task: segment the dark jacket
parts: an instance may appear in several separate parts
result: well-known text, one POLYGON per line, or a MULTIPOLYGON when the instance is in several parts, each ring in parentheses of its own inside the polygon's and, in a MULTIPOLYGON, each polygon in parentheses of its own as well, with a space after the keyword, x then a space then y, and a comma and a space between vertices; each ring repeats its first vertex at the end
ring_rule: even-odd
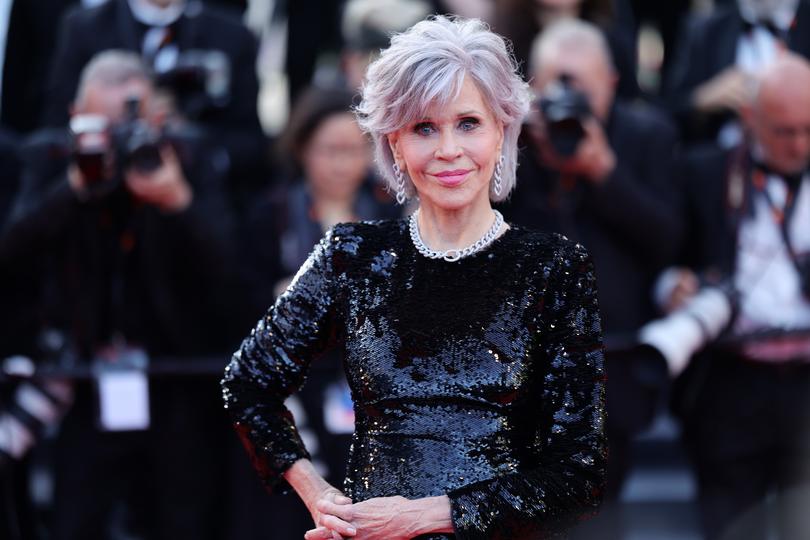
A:
MULTIPOLYGON (((733 116, 728 112, 708 115, 696 112, 692 106, 692 94, 696 88, 735 63, 738 42, 745 31, 745 23, 735 3, 716 10, 709 15, 695 20, 687 26, 681 39, 671 71, 670 81, 666 93, 669 107, 678 120, 685 137, 692 140, 704 140, 714 138, 722 125, 733 116)), ((800 0, 795 18, 786 37, 786 43, 789 49, 805 57, 810 57, 810 1, 800 0)))
MULTIPOLYGON (((209 128, 213 139, 227 150, 229 163, 233 169, 231 177, 241 183, 263 157, 264 140, 257 114, 258 82, 256 72, 257 43, 252 34, 236 19, 192 1, 182 16, 173 26, 180 51, 195 49, 223 51, 229 59, 231 76, 230 97, 227 105, 199 119, 202 125, 209 128)), ((91 8, 77 8, 67 13, 61 22, 58 41, 51 67, 46 99, 46 107, 43 119, 45 125, 59 127, 67 124, 69 105, 73 101, 82 69, 97 53, 109 49, 124 49, 140 53, 142 41, 147 27, 134 19, 126 0, 111 0, 101 5, 91 8)))
POLYGON ((166 214, 153 206, 135 202, 121 182, 105 196, 83 200, 68 186, 65 161, 48 155, 49 146, 32 146, 23 175, 21 186, 0 240, 0 263, 7 265, 27 265, 42 270, 36 277, 45 291, 41 314, 41 324, 64 330, 82 355, 88 355, 119 332, 130 342, 143 347, 151 355, 197 355, 227 350, 234 345, 226 322, 235 287, 229 265, 233 262, 231 217, 222 196, 221 181, 204 152, 178 148, 185 175, 195 193, 190 208, 175 214, 166 214))
POLYGON ((2 60, 2 103, 0 107, 0 124, 19 133, 28 133, 37 128, 45 97, 45 83, 49 61, 55 45, 55 36, 60 16, 70 4, 76 3, 76 0, 12 0, 6 37, 5 56, 2 60))
POLYGON ((581 243, 591 252, 596 264, 600 306, 607 343, 612 334, 634 332, 653 315, 649 289, 658 271, 675 256, 682 232, 682 224, 678 214, 677 193, 671 177, 675 139, 674 130, 662 116, 650 108, 615 103, 606 128, 606 134, 617 158, 616 171, 602 184, 597 186, 584 179, 577 180, 572 189, 562 188, 558 173, 541 165, 530 143, 526 144, 520 157, 517 187, 503 211, 510 221, 542 230, 560 232, 581 243))
POLYGON ((718 278, 731 275, 735 267, 737 251, 737 233, 751 195, 750 177, 751 163, 745 150, 739 147, 728 150, 720 149, 713 145, 705 145, 693 149, 678 160, 678 175, 683 181, 683 191, 684 216, 688 226, 680 256, 680 262, 702 273, 708 273, 718 278), (733 189, 730 183, 732 170, 742 176, 734 180, 739 183, 733 189), (732 191, 739 194, 732 197, 732 191))

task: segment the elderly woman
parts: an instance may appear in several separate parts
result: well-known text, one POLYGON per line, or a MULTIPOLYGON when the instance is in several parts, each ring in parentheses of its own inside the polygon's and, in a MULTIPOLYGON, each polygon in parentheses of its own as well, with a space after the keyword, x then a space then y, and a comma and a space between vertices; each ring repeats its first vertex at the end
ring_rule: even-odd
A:
POLYGON ((600 500, 605 464, 602 353, 593 267, 584 249, 562 238, 507 225, 490 203, 507 197, 514 183, 518 132, 530 98, 503 41, 479 21, 436 17, 392 38, 391 46, 370 66, 357 116, 375 141, 378 164, 401 202, 415 196, 419 209, 403 220, 336 225, 316 247, 291 284, 234 355, 223 380, 225 402, 262 478, 272 490, 293 486, 310 511, 317 527, 305 533, 307 539, 501 538, 510 540, 552 537, 595 510, 600 500), (344 363, 356 408, 356 428, 343 492, 326 483, 314 470, 283 399, 303 383, 310 361, 340 343, 344 349, 344 363))

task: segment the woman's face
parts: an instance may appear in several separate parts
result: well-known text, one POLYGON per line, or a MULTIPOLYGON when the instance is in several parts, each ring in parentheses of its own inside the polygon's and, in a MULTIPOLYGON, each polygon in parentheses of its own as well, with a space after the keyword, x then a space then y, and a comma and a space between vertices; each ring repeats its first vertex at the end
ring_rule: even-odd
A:
POLYGON ((303 152, 302 163, 306 178, 315 196, 325 197, 331 199, 342 199, 352 196, 362 183, 371 164, 371 153, 369 141, 360 130, 351 112, 332 114, 322 121, 312 135, 303 152))
POLYGON ((480 91, 468 76, 464 82, 457 99, 444 108, 434 107, 427 111, 427 115, 389 136, 389 143, 397 163, 410 177, 417 191, 422 205, 429 204, 447 210, 455 210, 489 201, 489 186, 496 163, 501 153, 504 133, 503 125, 485 103, 480 91))

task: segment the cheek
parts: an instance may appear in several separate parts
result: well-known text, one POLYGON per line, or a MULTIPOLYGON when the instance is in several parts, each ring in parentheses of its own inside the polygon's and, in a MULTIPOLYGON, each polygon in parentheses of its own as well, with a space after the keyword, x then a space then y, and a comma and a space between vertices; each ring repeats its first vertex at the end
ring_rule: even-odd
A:
POLYGON ((432 146, 422 141, 409 141, 401 145, 400 154, 405 164, 405 170, 411 177, 419 175, 425 168, 430 161, 433 155, 432 146))
POLYGON ((329 160, 316 156, 312 156, 305 160, 304 165, 305 174, 309 180, 317 183, 319 182, 328 181, 330 168, 329 165, 329 160))

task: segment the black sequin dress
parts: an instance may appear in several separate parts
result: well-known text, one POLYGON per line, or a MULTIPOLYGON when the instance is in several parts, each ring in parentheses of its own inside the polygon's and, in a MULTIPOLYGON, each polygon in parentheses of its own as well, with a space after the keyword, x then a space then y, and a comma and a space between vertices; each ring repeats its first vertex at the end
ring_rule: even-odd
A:
POLYGON ((593 514, 600 501, 605 469, 603 362, 593 266, 585 250, 562 237, 512 227, 486 249, 456 262, 428 259, 417 252, 410 239, 406 220, 336 225, 317 246, 288 289, 253 330, 229 364, 222 383, 225 402, 262 478, 270 488, 286 489, 281 472, 308 454, 282 401, 303 384, 310 361, 342 340, 345 348, 344 364, 356 408, 356 428, 344 492, 355 501, 394 495, 415 498, 445 494, 450 498, 455 535, 432 535, 419 538, 504 539, 555 538, 578 520, 593 514))

